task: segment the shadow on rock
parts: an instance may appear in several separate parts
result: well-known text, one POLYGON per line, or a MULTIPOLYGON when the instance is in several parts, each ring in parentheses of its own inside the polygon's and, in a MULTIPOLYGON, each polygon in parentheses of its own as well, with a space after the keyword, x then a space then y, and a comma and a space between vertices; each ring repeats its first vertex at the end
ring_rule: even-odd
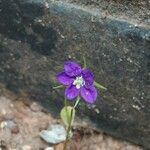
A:
POLYGON ((24 0, 1 0, 0 3, 0 33, 11 39, 16 40, 18 40, 22 42, 25 42, 30 45, 31 49, 34 51, 39 53, 43 55, 50 55, 55 47, 55 43, 57 42, 57 35, 56 31, 52 28, 46 26, 39 21, 41 21, 41 17, 45 15, 48 9, 44 7, 44 5, 32 3, 28 3, 24 0))

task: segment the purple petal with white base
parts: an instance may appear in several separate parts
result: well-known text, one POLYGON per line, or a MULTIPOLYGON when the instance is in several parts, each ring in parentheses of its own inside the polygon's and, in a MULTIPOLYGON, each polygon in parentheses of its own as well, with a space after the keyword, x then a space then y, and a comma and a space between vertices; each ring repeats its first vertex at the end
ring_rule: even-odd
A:
POLYGON ((64 85, 69 85, 73 82, 73 78, 69 76, 64 72, 62 72, 58 74, 57 77, 58 82, 59 82, 64 85))
POLYGON ((83 69, 76 63, 72 61, 66 61, 64 65, 64 71, 58 74, 57 77, 58 82, 66 86, 65 93, 65 95, 67 99, 72 100, 76 98, 77 96, 81 96, 85 101, 85 102, 90 103, 94 103, 97 97, 97 93, 96 88, 95 89, 93 82, 94 84, 94 77, 93 73, 89 70, 84 68, 83 69))
POLYGON ((65 91, 65 96, 70 100, 74 99, 75 98, 79 95, 79 89, 78 89, 73 85, 71 85, 67 87, 65 91))
POLYGON ((92 85, 94 81, 94 77, 92 72, 90 70, 84 69, 82 71, 82 77, 84 78, 86 86, 88 86, 92 85))
POLYGON ((88 88, 82 87, 80 91, 81 97, 88 103, 92 103, 90 104, 94 103, 97 97, 97 92, 95 87, 93 86, 92 86, 88 88))
POLYGON ((81 68, 78 64, 72 61, 69 61, 65 62, 64 66, 65 72, 68 76, 72 76, 70 77, 76 76, 80 74, 81 74, 82 69, 81 68))

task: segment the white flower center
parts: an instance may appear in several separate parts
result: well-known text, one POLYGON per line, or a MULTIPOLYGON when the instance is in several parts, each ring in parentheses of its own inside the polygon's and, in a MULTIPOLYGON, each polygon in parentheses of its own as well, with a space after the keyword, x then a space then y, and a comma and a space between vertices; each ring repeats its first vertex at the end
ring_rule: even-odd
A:
POLYGON ((79 88, 85 85, 85 82, 82 76, 79 77, 76 77, 76 78, 73 83, 73 85, 75 85, 77 89, 81 89, 79 88))

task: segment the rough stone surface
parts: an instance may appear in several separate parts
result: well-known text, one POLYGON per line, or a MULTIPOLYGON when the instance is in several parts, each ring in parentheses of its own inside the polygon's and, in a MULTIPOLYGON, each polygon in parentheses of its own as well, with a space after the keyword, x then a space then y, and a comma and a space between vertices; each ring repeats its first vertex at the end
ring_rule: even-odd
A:
POLYGON ((80 113, 80 118, 84 120, 90 120, 98 128, 112 135, 123 138, 150 148, 150 121, 149 117, 150 113, 149 76, 149 68, 150 30, 149 26, 133 24, 129 23, 128 20, 125 21, 113 18, 110 16, 103 16, 99 10, 90 10, 72 4, 59 2, 49 2, 37 0, 0 0, 0 81, 7 88, 17 93, 26 93, 40 102, 46 107, 56 114, 62 105, 63 100, 61 90, 53 91, 52 87, 57 84, 55 80, 56 73, 62 70, 64 60, 73 59, 81 63, 83 54, 87 59, 89 68, 94 72, 96 81, 100 82, 109 89, 105 92, 100 92, 95 106, 88 107, 83 104, 79 109, 80 113))
POLYGON ((127 20, 133 21, 136 23, 141 24, 145 23, 144 24, 150 25, 150 0, 59 0, 61 1, 65 1, 77 4, 80 4, 82 7, 87 6, 91 9, 96 8, 100 10, 101 10, 102 14, 108 16, 110 15, 111 16, 124 19, 127 20))

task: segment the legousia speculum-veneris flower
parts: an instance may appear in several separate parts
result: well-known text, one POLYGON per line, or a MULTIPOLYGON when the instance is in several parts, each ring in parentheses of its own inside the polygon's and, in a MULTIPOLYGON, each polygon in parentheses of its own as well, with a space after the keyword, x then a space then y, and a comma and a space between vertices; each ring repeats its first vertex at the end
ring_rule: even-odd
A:
POLYGON ((64 63, 64 70, 60 73, 57 75, 57 79, 59 83, 64 84, 62 85, 66 86, 65 93, 65 97, 69 100, 73 100, 78 96, 82 97, 85 101, 85 102, 90 103, 94 103, 97 97, 97 91, 95 87, 94 86, 94 77, 93 73, 89 70, 84 68, 81 68, 80 65, 72 61, 68 61, 64 63))
MULTIPOLYGON (((97 96, 97 90, 95 87, 106 90, 106 88, 98 83, 94 80, 94 76, 92 72, 88 69, 84 67, 83 68, 77 63, 73 61, 66 61, 64 64, 64 70, 57 74, 57 80, 61 85, 57 87, 54 87, 55 89, 63 86, 65 87, 65 93, 64 91, 65 99, 65 105, 62 109, 60 113, 61 118, 66 127, 67 134, 66 135, 66 139, 64 147, 64 150, 66 150, 67 144, 68 141, 70 137, 70 133, 74 119, 75 115, 75 109, 77 106, 81 98, 87 103, 89 104, 93 104, 96 100, 97 96), (66 99, 71 101, 75 101, 75 102, 74 106, 68 106, 66 102, 66 99)), ((85 63, 84 66, 86 66, 85 63)))

